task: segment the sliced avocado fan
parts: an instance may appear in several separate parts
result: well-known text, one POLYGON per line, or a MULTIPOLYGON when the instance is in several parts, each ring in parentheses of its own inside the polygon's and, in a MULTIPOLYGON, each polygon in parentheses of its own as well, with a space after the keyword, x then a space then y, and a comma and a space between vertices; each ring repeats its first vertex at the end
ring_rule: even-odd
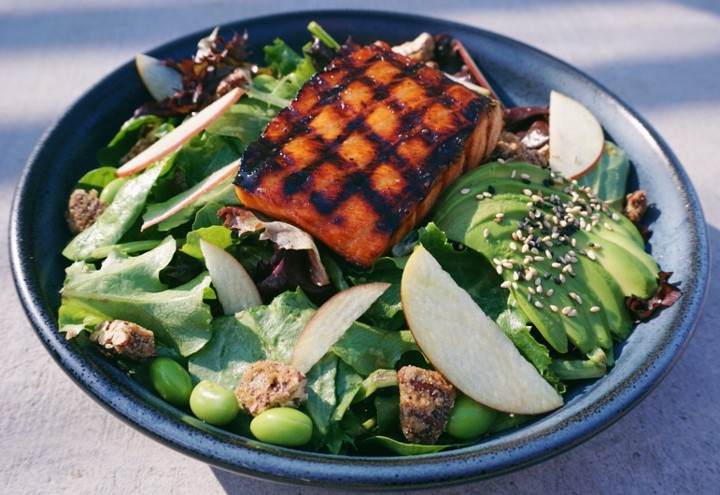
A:
POLYGON ((492 262, 504 280, 502 287, 512 293, 519 307, 552 347, 560 353, 568 352, 569 343, 587 355, 598 348, 611 349, 613 339, 622 340, 629 336, 633 322, 625 305, 626 296, 650 297, 656 291, 659 268, 654 260, 645 250, 644 241, 634 224, 616 210, 594 197, 589 190, 535 165, 520 162, 487 164, 470 171, 451 185, 443 194, 433 210, 432 219, 448 238, 480 253, 492 262))

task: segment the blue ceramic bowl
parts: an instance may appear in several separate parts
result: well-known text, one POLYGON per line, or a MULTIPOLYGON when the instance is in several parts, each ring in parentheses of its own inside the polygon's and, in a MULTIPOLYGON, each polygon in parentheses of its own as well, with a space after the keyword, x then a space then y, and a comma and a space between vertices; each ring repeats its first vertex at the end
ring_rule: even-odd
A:
MULTIPOLYGON (((92 349, 80 349, 57 333, 56 315, 66 262, 59 253, 70 237, 63 216, 67 198, 77 178, 95 165, 95 155, 137 106, 148 98, 131 61, 105 78, 68 110, 44 136, 29 160, 18 187, 12 211, 10 241, 12 266, 18 291, 29 318, 42 343, 71 378, 105 408, 139 430, 174 449, 224 469, 257 478, 321 486, 381 489, 449 484, 484 478, 523 468, 571 448, 608 427, 648 394, 670 369, 691 337, 708 282, 708 253, 707 236, 699 201, 684 171, 664 142, 641 118, 600 85, 564 63, 530 47, 498 35, 467 26, 432 19, 396 14, 342 11, 287 14, 240 21, 222 28, 224 33, 248 31, 256 53, 278 36, 297 48, 309 39, 306 24, 315 19, 340 41, 350 33, 358 43, 382 39, 394 43, 413 38, 422 31, 450 33, 462 40, 507 105, 544 105, 552 88, 585 102, 619 146, 627 151, 636 168, 632 180, 647 191, 656 204, 650 248, 664 271, 674 271, 673 281, 681 281, 683 294, 679 302, 649 322, 639 325, 628 341, 617 349, 617 364, 605 378, 571 392, 564 407, 528 425, 488 439, 471 447, 443 453, 413 457, 368 458, 321 455, 269 446, 202 424, 161 401, 92 349)), ((149 52, 159 58, 189 56, 207 31, 187 36, 149 52)))

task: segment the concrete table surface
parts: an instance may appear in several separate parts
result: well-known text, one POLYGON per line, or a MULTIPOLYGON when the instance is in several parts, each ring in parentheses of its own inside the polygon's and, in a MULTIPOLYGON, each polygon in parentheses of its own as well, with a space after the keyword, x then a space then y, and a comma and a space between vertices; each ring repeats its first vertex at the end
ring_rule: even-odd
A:
MULTIPOLYGON (((345 7, 405 11, 467 23, 518 39, 558 57, 588 73, 644 116, 669 144, 689 174, 703 203, 712 251, 720 251, 720 181, 717 146, 720 141, 720 4, 714 0, 625 1, 515 0, 506 1, 458 0, 399 2, 368 0, 364 2, 334 1, 112 0, 4 0, 0 6, 0 178, 1 230, 6 233, 12 194, 25 162, 39 137, 61 112, 102 77, 140 52, 185 34, 241 18, 292 10, 345 7)), ((164 447, 110 415, 70 381, 41 346, 23 312, 12 283, 8 255, 0 256, 3 348, 0 364, 0 492, 9 494, 194 493, 325 493, 307 488, 289 487, 229 474, 164 447)), ((693 340, 671 373, 643 402, 608 429, 574 449, 528 469, 474 484, 437 490, 432 493, 716 493, 720 484, 720 338, 718 331, 720 282, 715 276, 693 340)), ((6 252, 6 234, 0 240, 6 252)))

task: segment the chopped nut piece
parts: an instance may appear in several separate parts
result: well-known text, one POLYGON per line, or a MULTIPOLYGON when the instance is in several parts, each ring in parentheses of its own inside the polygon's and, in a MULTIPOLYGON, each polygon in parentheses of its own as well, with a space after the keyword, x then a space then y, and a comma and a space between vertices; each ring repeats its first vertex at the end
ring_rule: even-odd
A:
POLYGON ((216 96, 222 96, 226 94, 235 87, 241 87, 247 84, 251 81, 252 77, 248 70, 242 67, 238 67, 222 79, 218 85, 215 92, 216 96))
POLYGON ((501 134, 500 139, 497 144, 490 157, 490 160, 495 160, 505 162, 528 162, 543 167, 548 167, 549 146, 545 145, 536 149, 531 149, 524 145, 522 140, 513 133, 505 131, 501 134))
POLYGON ((398 377, 400 396, 400 423, 403 434, 409 442, 421 444, 435 444, 445 429, 451 411, 455 401, 455 391, 453 387, 439 372, 427 370, 412 366, 405 366, 398 371, 398 377))
POLYGON ((434 39, 429 33, 423 32, 418 37, 411 41, 406 42, 391 48, 396 53, 406 56, 417 62, 428 62, 434 57, 435 43, 434 39))
POLYGON ((647 209, 647 196, 645 190, 637 190, 626 195, 625 215, 634 223, 637 223, 641 220, 647 209))
POLYGON ((254 417, 266 410, 275 407, 297 407, 307 400, 307 380, 305 376, 292 366, 280 362, 264 361, 259 361, 252 364, 245 372, 235 392, 236 396, 241 407, 254 417))
POLYGON ((112 350, 125 357, 133 359, 143 359, 151 357, 155 355, 155 344, 153 332, 141 326, 134 323, 122 320, 115 320, 102 322, 90 336, 90 340, 105 348, 112 350))
POLYGON ((67 218, 68 224, 70 229, 73 234, 78 234, 94 223, 95 221, 105 209, 107 205, 98 197, 98 192, 94 189, 88 191, 81 189, 76 189, 71 194, 68 205, 67 218))

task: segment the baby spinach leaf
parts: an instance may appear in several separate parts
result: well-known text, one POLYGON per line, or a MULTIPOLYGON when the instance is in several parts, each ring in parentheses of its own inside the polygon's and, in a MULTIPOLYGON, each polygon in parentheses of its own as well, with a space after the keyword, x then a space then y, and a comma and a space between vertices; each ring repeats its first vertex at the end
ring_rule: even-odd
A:
MULTIPOLYGON (((552 370, 552 360, 548 347, 537 341, 531 332, 531 328, 528 324, 529 318, 517 307, 511 303, 506 310, 499 315, 496 321, 501 330, 509 337, 521 353, 538 371, 545 379, 555 387, 558 392, 562 394, 566 391, 566 387, 552 370)), ((512 301, 512 295, 509 300, 512 301)))
POLYGON ((333 413, 332 417, 333 421, 340 421, 347 410, 353 402, 357 393, 361 390, 363 383, 363 378, 350 366, 340 360, 338 364, 336 383, 336 392, 338 399, 338 403, 333 413))
POLYGON ((372 325, 382 329, 397 330, 406 326, 400 299, 400 282, 406 257, 399 258, 383 257, 376 261, 370 269, 364 272, 349 273, 348 277, 355 285, 376 282, 387 282, 392 285, 375 301, 364 315, 363 319, 372 325))
POLYGON ((165 167, 167 160, 162 160, 143 173, 131 179, 123 185, 111 203, 92 225, 73 238, 61 254, 67 258, 75 261, 88 259, 96 248, 112 245, 117 243, 139 217, 143 210, 150 190, 165 167))
POLYGON ((377 435, 379 436, 373 436, 358 442, 358 446, 363 452, 372 451, 376 454, 378 450, 382 452, 390 452, 394 454, 406 456, 435 453, 451 448, 455 448, 471 444, 470 442, 462 443, 429 445, 408 443, 386 436, 377 435))
POLYGON ((313 421, 314 426, 321 437, 325 437, 329 432, 331 421, 331 416, 337 404, 336 391, 336 382, 338 359, 331 354, 327 354, 309 370, 307 375, 308 383, 308 399, 305 406, 313 421))
POLYGON ((346 363, 351 366, 362 376, 367 376, 379 368, 394 368, 396 363, 405 352, 418 349, 409 331, 388 331, 375 328, 356 321, 330 349, 346 363))
POLYGON ((173 165, 181 172, 185 183, 189 188, 201 182, 213 173, 240 157, 237 146, 232 142, 236 140, 221 136, 215 135, 209 132, 203 132, 186 143, 178 152, 173 165))
POLYGON ((395 395, 385 396, 379 395, 374 398, 374 402, 376 414, 376 425, 375 432, 379 435, 385 435, 398 428, 398 420, 400 412, 400 403, 399 395, 395 395))
POLYGON ((509 308, 500 314, 496 321, 505 334, 509 337, 524 356, 541 372, 546 371, 552 360, 550 357, 548 348, 538 342, 530 333, 530 327, 527 323, 527 318, 518 308, 509 308))
POLYGON ((92 170, 81 177, 77 183, 76 188, 84 189, 88 191, 94 189, 98 191, 102 190, 107 184, 116 178, 116 167, 104 166, 92 170))
POLYGON ((136 118, 134 117, 125 122, 107 146, 99 150, 97 157, 99 163, 106 166, 117 167, 120 163, 121 159, 138 143, 149 137, 154 139, 158 138, 172 130, 174 126, 170 123, 166 123, 163 118, 152 115, 146 115, 136 118))

